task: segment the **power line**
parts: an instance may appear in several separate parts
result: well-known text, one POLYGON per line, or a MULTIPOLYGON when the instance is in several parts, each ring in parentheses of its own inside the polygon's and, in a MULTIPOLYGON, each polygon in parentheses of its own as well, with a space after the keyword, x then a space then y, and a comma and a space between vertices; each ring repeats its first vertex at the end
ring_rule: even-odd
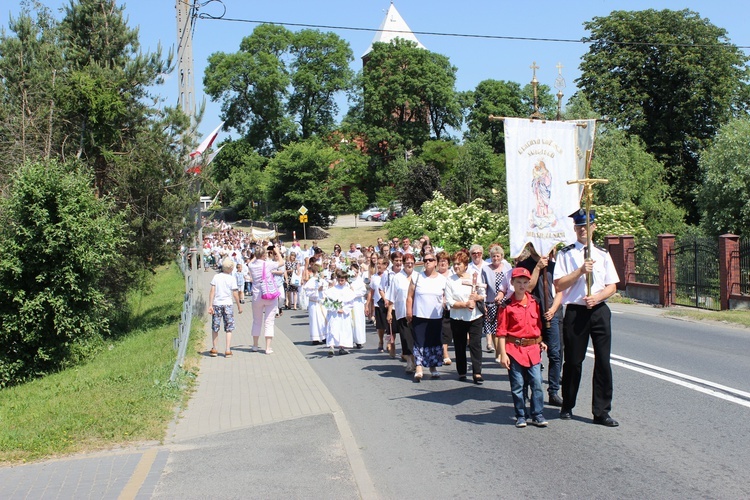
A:
MULTIPOLYGON (((392 30, 372 28, 302 23, 283 22, 232 18, 201 13, 198 17, 202 19, 253 24, 269 24, 296 27, 337 30, 371 32, 380 32, 435 36, 465 38, 518 41, 589 44, 599 40, 589 38, 575 39, 528 37, 458 33, 423 31, 416 31, 392 30)), ((610 43, 617 45, 685 47, 713 47, 713 44, 669 43, 659 42, 637 41, 630 42, 612 41, 610 43)), ((750 46, 736 46, 726 42, 721 45, 733 46, 739 49, 750 49, 750 46)))

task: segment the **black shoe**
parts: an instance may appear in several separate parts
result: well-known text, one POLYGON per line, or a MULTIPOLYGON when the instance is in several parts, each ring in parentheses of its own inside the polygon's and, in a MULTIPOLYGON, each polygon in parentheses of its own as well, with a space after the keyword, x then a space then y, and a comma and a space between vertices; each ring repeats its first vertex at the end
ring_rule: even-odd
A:
POLYGON ((313 342, 312 340, 312 346, 317 346, 322 344, 322 342, 318 340, 314 340, 313 342))
POLYGON ((556 393, 550 393, 548 397, 548 404, 551 406, 561 407, 563 403, 563 401, 561 397, 556 393))
POLYGON ((605 426, 610 427, 615 427, 619 426, 619 423, 607 414, 597 417, 595 416, 592 421, 596 424, 605 426))
POLYGON ((333 350, 329 350, 327 356, 328 358, 332 358, 334 356, 334 352, 333 350))
POLYGON ((473 380, 476 385, 482 385, 484 381, 483 377, 479 374, 475 374, 474 376, 473 374, 473 380))
POLYGON ((561 409, 559 416, 560 420, 570 420, 573 418, 573 414, 572 410, 565 409, 561 409))
POLYGON ((361 344, 356 344, 356 348, 358 349, 362 349, 363 347, 363 345, 361 344))
POLYGON ((460 375, 458 378, 459 381, 465 381, 467 380, 467 376, 465 375, 460 375))
POLYGON ((350 354, 350 352, 342 347, 342 348, 339 349, 338 354, 341 355, 345 355, 350 354))

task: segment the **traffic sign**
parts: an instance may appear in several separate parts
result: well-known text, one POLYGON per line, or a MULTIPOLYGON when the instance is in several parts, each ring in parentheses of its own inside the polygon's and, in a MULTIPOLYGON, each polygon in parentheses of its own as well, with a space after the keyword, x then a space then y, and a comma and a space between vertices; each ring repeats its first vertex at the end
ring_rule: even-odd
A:
POLYGON ((308 210, 303 204, 298 211, 300 215, 304 216, 305 215, 308 213, 308 210))
POLYGON ((299 219, 300 223, 307 223, 308 221, 308 216, 306 215, 300 215, 299 219))

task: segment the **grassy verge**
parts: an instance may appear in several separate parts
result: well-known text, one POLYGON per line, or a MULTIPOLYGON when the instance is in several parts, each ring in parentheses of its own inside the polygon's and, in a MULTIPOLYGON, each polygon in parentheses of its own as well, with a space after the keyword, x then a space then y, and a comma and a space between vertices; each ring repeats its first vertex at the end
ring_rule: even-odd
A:
MULTIPOLYGON (((329 228, 325 230, 330 236, 327 238, 318 241, 319 246, 327 253, 331 253, 335 244, 338 243, 344 252, 348 251, 350 242, 359 243, 363 245, 375 245, 379 236, 387 240, 387 232, 382 225, 364 225, 361 221, 357 221, 357 227, 354 226, 355 222, 354 215, 348 214, 339 216, 346 223, 339 226, 329 228)), ((281 239, 287 243, 291 242, 292 237, 291 233, 280 233, 281 239)), ((307 243, 309 247, 312 243, 312 239, 303 240, 301 232, 297 232, 298 240, 302 244, 307 243)), ((238 224, 235 226, 249 232, 249 227, 238 224)))
MULTIPOLYGON (((192 378, 188 373, 177 383, 170 383, 169 378, 175 358, 173 339, 177 334, 184 293, 184 279, 175 264, 158 272, 152 291, 134 294, 129 301, 134 329, 124 338, 110 344, 108 349, 86 364, 19 386, 0 390, 0 462, 9 463, 30 461, 55 456, 110 447, 119 444, 163 439, 168 424, 173 417, 175 406, 185 397, 192 378)), ((194 320, 192 337, 194 343, 202 326, 194 320)), ((197 349, 187 349, 194 354, 197 349)))
POLYGON ((361 226, 357 227, 332 227, 325 230, 331 235, 327 238, 318 242, 325 252, 333 252, 334 244, 338 243, 344 252, 348 251, 350 242, 359 243, 363 245, 375 245, 379 236, 387 240, 387 231, 381 226, 361 226))
POLYGON ((750 327, 750 311, 739 310, 719 311, 712 311, 693 309, 681 309, 677 310, 671 309, 665 309, 665 316, 684 318, 701 321, 712 321, 737 325, 746 327, 750 327))

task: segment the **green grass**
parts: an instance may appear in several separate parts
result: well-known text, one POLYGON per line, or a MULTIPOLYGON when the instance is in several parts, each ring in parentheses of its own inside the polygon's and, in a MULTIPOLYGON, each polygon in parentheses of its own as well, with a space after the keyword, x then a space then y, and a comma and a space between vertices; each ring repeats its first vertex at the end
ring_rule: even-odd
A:
POLYGON ((750 327, 750 311, 742 310, 716 311, 712 311, 696 309, 666 309, 664 313, 665 316, 684 318, 700 321, 713 321, 737 325, 746 327, 750 327))
MULTIPOLYGON (((17 463, 136 442, 163 439, 167 425, 173 417, 176 405, 186 397, 192 378, 187 372, 178 383, 170 383, 169 379, 176 354, 173 348, 173 338, 176 337, 184 293, 184 279, 175 264, 159 271, 150 292, 133 294, 129 301, 131 324, 138 326, 87 363, 25 384, 0 390, 0 463, 17 463)), ((199 341, 200 321, 193 321, 192 343, 199 341)), ((198 349, 187 349, 194 354, 198 349)))
MULTIPOLYGON (((355 222, 353 214, 338 216, 344 224, 340 226, 330 227, 324 230, 330 235, 326 238, 318 241, 319 246, 327 253, 331 253, 335 244, 338 243, 344 252, 348 251, 350 242, 359 243, 363 245, 375 245, 379 236, 387 241, 387 232, 382 225, 364 225, 361 221, 357 221, 357 227, 354 227, 355 222)), ((311 246, 313 240, 309 236, 307 240, 303 239, 303 233, 299 231, 297 233, 298 241, 302 244, 306 243, 311 246)), ((282 240, 286 243, 291 242, 292 237, 291 233, 280 232, 279 234, 282 240)), ((245 226, 238 224, 234 226, 248 232, 251 230, 249 226, 245 226)))

